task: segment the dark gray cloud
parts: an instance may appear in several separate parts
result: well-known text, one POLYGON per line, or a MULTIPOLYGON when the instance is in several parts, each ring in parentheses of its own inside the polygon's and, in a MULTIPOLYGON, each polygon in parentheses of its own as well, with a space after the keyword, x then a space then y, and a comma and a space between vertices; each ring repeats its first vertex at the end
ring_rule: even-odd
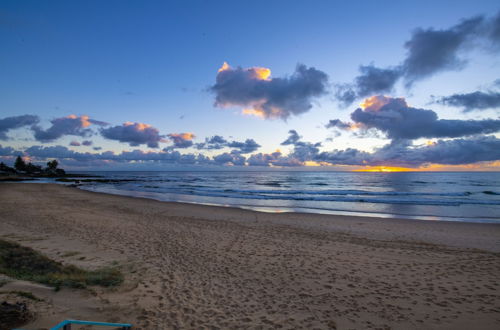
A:
POLYGON ((81 143, 77 141, 72 141, 68 144, 71 146, 81 146, 81 143))
POLYGON ((58 118, 51 120, 51 127, 45 130, 38 126, 33 124, 32 128, 35 139, 41 142, 50 142, 67 135, 79 136, 83 137, 92 135, 93 131, 88 126, 95 125, 104 126, 108 123, 91 119, 87 116, 81 116, 71 115, 66 117, 58 118))
POLYGON ((90 140, 84 140, 82 143, 83 146, 90 146, 94 143, 90 140))
POLYGON ((359 72, 362 74, 355 78, 355 83, 358 97, 365 97, 380 93, 387 93, 392 91, 396 82, 401 76, 401 68, 378 68, 372 65, 368 66, 360 66, 359 72))
POLYGON ((331 120, 324 126, 327 128, 338 128, 342 130, 345 130, 349 129, 351 125, 348 123, 346 123, 338 119, 333 119, 335 120, 331 120))
POLYGON ((438 72, 446 70, 458 70, 464 67, 466 60, 460 57, 460 52, 471 38, 477 36, 484 21, 484 17, 478 16, 463 21, 449 29, 437 30, 431 28, 427 29, 418 28, 414 31, 410 40, 405 43, 405 47, 407 50, 407 56, 403 63, 403 72, 408 85, 416 81, 430 76, 438 72))
POLYGON ((0 140, 7 140, 8 138, 6 133, 10 130, 16 129, 21 127, 34 125, 39 122, 39 117, 34 115, 23 115, 17 116, 7 117, 0 120, 0 140))
POLYGON ((227 146, 228 141, 224 138, 223 137, 218 135, 214 135, 214 136, 206 138, 205 137, 205 142, 195 144, 197 149, 216 150, 221 149, 227 146))
POLYGON ((213 159, 216 164, 223 165, 245 165, 246 158, 239 153, 235 152, 227 153, 227 152, 222 154, 214 156, 213 159))
POLYGON ((255 151, 259 148, 261 147, 257 142, 252 139, 247 139, 243 142, 233 141, 228 143, 227 145, 229 148, 233 148, 237 149, 238 152, 242 154, 251 153, 255 151))
POLYGON ((163 142, 163 137, 158 130, 150 125, 141 123, 135 123, 127 122, 122 125, 106 128, 102 128, 100 132, 102 136, 108 139, 115 140, 126 143, 129 143, 130 146, 137 146, 144 144, 151 148, 159 148, 159 142, 163 142))
POLYGON ((251 155, 247 160, 247 164, 250 166, 261 166, 270 167, 268 166, 293 167, 302 166, 305 164, 299 160, 289 156, 285 156, 279 151, 272 153, 260 153, 251 155))
POLYGON ((287 139, 280 144, 283 145, 294 145, 300 141, 301 137, 297 132, 296 130, 289 130, 289 135, 287 139))
POLYGON ((352 104, 356 99, 365 97, 380 93, 389 93, 393 90, 396 83, 403 74, 400 67, 390 68, 379 68, 373 65, 366 66, 359 66, 360 75, 355 78, 354 84, 349 84, 337 85, 336 88, 335 97, 345 106, 352 104))
POLYGON ((287 139, 280 144, 283 145, 292 145, 293 147, 292 151, 288 156, 289 159, 294 159, 300 162, 303 162, 308 160, 312 160, 319 152, 319 147, 321 147, 321 142, 316 143, 306 142, 301 141, 301 136, 294 130, 290 130, 289 135, 287 139))
POLYGON ((309 111, 312 107, 312 99, 326 93, 328 78, 325 73, 314 68, 298 64, 295 71, 290 77, 278 78, 269 78, 270 70, 263 68, 232 68, 225 64, 218 72, 215 85, 211 86, 211 90, 216 96, 215 105, 219 107, 237 106, 250 107, 243 113, 256 115, 265 118, 275 118, 286 119, 292 115, 297 115, 309 111))
POLYGON ((0 145, 0 156, 12 156, 22 154, 11 147, 7 146, 8 147, 2 147, 4 146, 0 145))
POLYGON ((403 98, 393 98, 382 96, 374 96, 365 103, 365 109, 359 108, 354 111, 351 115, 351 119, 359 126, 363 129, 376 129, 386 134, 388 138, 393 139, 443 138, 453 138, 479 134, 485 134, 494 133, 500 131, 500 120, 496 119, 472 120, 459 120, 439 119, 436 113, 431 110, 421 109, 410 107, 403 98))
POLYGON ((475 110, 481 110, 499 108, 500 106, 500 92, 486 92, 476 91, 476 92, 460 94, 454 94, 449 96, 438 98, 435 102, 450 106, 458 107, 463 108, 463 112, 467 112, 475 110))
POLYGON ((216 150, 226 148, 234 148, 233 152, 237 152, 243 154, 250 153, 255 151, 262 146, 252 139, 247 139, 243 142, 235 141, 227 141, 224 137, 217 135, 210 137, 205 139, 205 142, 199 143, 196 144, 196 148, 199 149, 212 150, 216 150))
POLYGON ((500 10, 488 23, 487 29, 487 33, 489 38, 495 47, 496 46, 500 46, 500 10))
POLYGON ((424 165, 434 164, 449 165, 461 165, 487 161, 495 161, 500 159, 500 139, 493 136, 480 136, 467 139, 441 140, 429 145, 421 146, 413 146, 407 141, 393 141, 387 145, 371 153, 366 152, 355 149, 335 150, 328 152, 322 152, 316 158, 317 161, 322 161, 338 165, 349 165, 374 166, 383 165, 394 166, 417 167, 424 165))
MULTIPOLYGON (((467 61, 463 54, 469 49, 481 47, 485 40, 490 40, 496 45, 500 45, 500 11, 495 17, 488 19, 483 16, 479 16, 466 19, 448 29, 418 28, 414 30, 409 40, 405 42, 406 55, 402 63, 394 67, 380 68, 373 65, 360 66, 360 75, 350 84, 337 85, 335 96, 339 102, 345 105, 349 105, 357 99, 381 93, 390 93, 398 81, 402 78, 407 87, 411 87, 416 81, 424 79, 442 71, 461 70, 466 66, 467 61)), ((498 51, 499 47, 493 50, 498 51)))
POLYGON ((193 146, 193 140, 195 136, 193 133, 172 133, 167 135, 170 139, 173 144, 173 145, 166 148, 165 149, 169 150, 179 148, 179 149, 186 148, 193 146))
POLYGON ((343 150, 339 150, 335 149, 331 151, 327 152, 322 152, 317 155, 314 160, 316 161, 325 162, 335 165, 366 165, 371 159, 371 155, 370 153, 351 148, 343 150))

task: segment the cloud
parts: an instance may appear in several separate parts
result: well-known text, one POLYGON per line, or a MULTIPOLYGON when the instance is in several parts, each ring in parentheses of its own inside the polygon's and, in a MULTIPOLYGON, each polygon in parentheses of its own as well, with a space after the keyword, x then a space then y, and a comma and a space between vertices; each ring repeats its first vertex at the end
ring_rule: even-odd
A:
POLYGON ((292 145, 293 149, 288 156, 289 159, 293 159, 299 162, 303 162, 314 159, 319 152, 319 147, 321 147, 321 142, 315 143, 305 142, 301 141, 301 136, 294 130, 290 130, 289 135, 287 139, 280 144, 283 145, 292 145))
POLYGON ((216 96, 215 105, 219 107, 241 106, 246 108, 243 113, 259 116, 266 119, 286 119, 293 115, 298 115, 309 111, 312 107, 312 99, 326 93, 328 77, 325 73, 314 68, 298 64, 295 71, 290 77, 278 78, 270 78, 271 71, 266 68, 254 67, 244 69, 240 67, 232 68, 225 62, 223 66, 219 71, 216 77, 216 83, 210 89, 216 96))
POLYGON ((218 135, 213 135, 215 136, 205 138, 205 142, 199 143, 196 144, 196 148, 199 149, 216 150, 221 149, 227 146, 228 141, 224 138, 223 137, 218 135))
POLYGON ((81 146, 81 144, 77 141, 71 141, 69 145, 72 146, 81 146))
POLYGON ((82 143, 83 146, 90 146, 94 143, 92 141, 88 140, 84 140, 82 143))
POLYGON ((261 147, 257 142, 252 139, 247 139, 243 142, 241 142, 233 141, 228 143, 227 146, 231 148, 236 148, 238 152, 243 154, 255 152, 254 151, 261 147))
POLYGON ((287 139, 280 144, 283 145, 294 145, 300 141, 301 137, 297 132, 296 130, 289 130, 289 135, 287 139))
POLYGON ((169 149, 168 150, 176 148, 187 148, 193 146, 193 141, 192 141, 195 136, 193 133, 172 133, 167 135, 173 143, 173 146, 170 146, 165 149, 169 149))
POLYGON ((374 96, 367 99, 351 114, 351 118, 358 127, 363 130, 372 129, 378 130, 386 134, 388 138, 393 139, 443 138, 453 138, 473 135, 494 133, 500 131, 500 120, 496 119, 472 120, 459 120, 439 119, 436 113, 432 110, 421 109, 408 106, 404 98, 394 98, 383 96, 374 96))
POLYGON ((335 120, 331 120, 324 126, 327 128, 338 128, 342 130, 346 130, 350 128, 352 126, 348 123, 346 123, 338 119, 333 119, 335 120))
POLYGON ((497 47, 500 46, 500 10, 487 24, 487 34, 489 38, 493 45, 497 47))
POLYGON ((317 161, 327 162, 336 165, 365 165, 372 158, 370 153, 351 148, 343 150, 338 150, 336 149, 332 151, 319 153, 315 158, 316 162, 317 161))
POLYGON ((343 105, 347 106, 353 103, 356 99, 373 95, 379 93, 389 93, 393 90, 396 83, 402 75, 401 67, 389 68, 379 68, 372 65, 360 66, 359 70, 361 74, 355 78, 354 84, 349 84, 337 85, 335 96, 343 105))
POLYGON ((227 152, 222 154, 214 156, 213 159, 216 164, 233 166, 231 165, 245 165, 246 158, 239 153, 235 152, 227 153, 227 152))
MULTIPOLYGON (((360 75, 355 78, 353 84, 343 84, 337 85, 335 95, 338 101, 345 105, 353 103, 356 99, 382 93, 391 93, 399 79, 404 79, 406 87, 411 87, 415 82, 430 77, 439 72, 452 70, 457 71, 462 69, 467 65, 467 61, 463 54, 468 50, 476 48, 483 48, 484 41, 489 41, 495 45, 500 45, 500 11, 495 17, 488 19, 483 16, 479 16, 466 19, 447 29, 419 28, 414 30, 409 40, 405 42, 406 56, 400 64, 386 68, 380 68, 373 65, 359 66, 360 75)), ((494 47, 494 51, 498 51, 500 47, 494 47)))
POLYGON ((478 16, 463 21, 449 29, 437 30, 431 28, 427 29, 418 28, 414 31, 410 40, 405 43, 405 47, 407 50, 407 56, 403 63, 403 70, 406 82, 410 85, 416 81, 430 76, 438 72, 446 70, 460 70, 465 66, 466 60, 460 57, 460 52, 471 38, 478 36, 481 26, 484 21, 484 17, 478 16))
POLYGON ((70 115, 68 116, 51 120, 51 127, 45 130, 38 126, 33 124, 32 128, 35 139, 41 142, 51 142, 63 136, 68 135, 79 136, 83 137, 92 135, 92 130, 88 127, 92 124, 102 126, 107 125, 107 123, 91 119, 87 116, 82 116, 70 115))
POLYGON ((477 110, 481 110, 499 108, 500 106, 500 92, 486 92, 476 91, 476 92, 460 94, 455 94, 437 99, 435 102, 449 106, 462 107, 464 112, 467 112, 477 110))
POLYGON ((0 120, 0 140, 7 140, 9 137, 5 134, 10 130, 20 128, 24 126, 29 126, 39 123, 39 117, 34 115, 23 115, 19 116, 7 117, 0 120))
POLYGON ((305 164, 299 160, 289 156, 285 156, 278 150, 273 153, 260 153, 251 155, 247 160, 247 164, 250 166, 263 166, 267 167, 272 166, 277 167, 275 166, 284 167, 293 167, 302 166, 305 164))
POLYGON ((3 147, 1 144, 0 147, 0 156, 12 156, 20 154, 21 153, 17 151, 11 147, 3 147))
POLYGON ((102 128, 100 131, 102 136, 108 139, 115 140, 126 143, 129 143, 130 146, 138 146, 142 144, 146 144, 150 148, 159 148, 159 142, 163 142, 163 137, 158 130, 150 125, 142 123, 137 123, 127 122, 122 125, 106 128, 102 128))
POLYGON ((247 139, 243 142, 235 141, 227 141, 224 137, 217 135, 213 136, 205 139, 205 142, 195 144, 197 149, 216 150, 226 148, 234 148, 233 152, 237 152, 243 154, 249 153, 253 152, 257 150, 261 147, 255 140, 251 139, 247 139))
POLYGON ((434 143, 422 146, 414 146, 408 141, 393 141, 385 146, 376 150, 372 153, 361 151, 356 149, 336 150, 320 153, 314 160, 326 162, 335 165, 356 165, 377 166, 381 165, 392 166, 418 167, 424 165, 434 164, 453 165, 461 165, 487 161, 494 161, 500 159, 500 139, 493 136, 480 136, 467 139, 439 140, 434 143))

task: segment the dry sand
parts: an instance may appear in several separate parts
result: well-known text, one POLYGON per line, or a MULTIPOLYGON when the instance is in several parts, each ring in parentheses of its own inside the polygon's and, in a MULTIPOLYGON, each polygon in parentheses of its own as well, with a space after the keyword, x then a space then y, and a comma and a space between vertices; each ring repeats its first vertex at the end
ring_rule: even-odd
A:
POLYGON ((229 208, 163 202, 88 192, 58 185, 5 183, 0 185, 0 237, 32 247, 55 259, 88 268, 118 264, 125 274, 126 282, 116 290, 95 288, 95 292, 65 289, 55 292, 39 285, 15 281, 0 287, 0 291, 29 290, 45 301, 30 304, 37 312, 37 318, 24 329, 46 328, 66 318, 76 318, 109 321, 131 322, 139 329, 249 328, 254 329, 284 328, 289 329, 500 329, 500 225, 421 221, 316 215, 292 213, 268 214, 229 208))

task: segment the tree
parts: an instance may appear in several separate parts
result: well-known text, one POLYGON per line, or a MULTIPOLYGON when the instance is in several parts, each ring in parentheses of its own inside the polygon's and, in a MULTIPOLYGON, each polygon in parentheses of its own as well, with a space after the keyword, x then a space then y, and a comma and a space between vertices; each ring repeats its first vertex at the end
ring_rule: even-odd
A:
POLYGON ((48 162, 47 163, 47 169, 50 171, 56 171, 57 167, 58 167, 58 163, 57 160, 53 160, 48 162))
POLYGON ((42 172, 42 167, 39 165, 32 164, 30 161, 26 166, 25 171, 30 174, 38 173, 42 172))
POLYGON ((0 172, 13 173, 15 173, 16 172, 14 168, 8 166, 2 162, 0 162, 0 172))
POLYGON ((14 166, 17 171, 25 171, 26 169, 26 164, 20 155, 16 159, 14 166))

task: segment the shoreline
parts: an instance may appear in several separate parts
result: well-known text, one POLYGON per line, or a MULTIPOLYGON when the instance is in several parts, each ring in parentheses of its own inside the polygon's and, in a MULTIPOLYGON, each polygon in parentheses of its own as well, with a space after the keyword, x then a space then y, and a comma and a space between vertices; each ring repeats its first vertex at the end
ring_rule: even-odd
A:
MULTIPOLYGON (((271 214, 276 213, 320 214, 321 215, 336 216, 359 217, 385 219, 391 219, 417 221, 432 221, 476 223, 483 223, 500 224, 500 219, 486 218, 464 218, 429 215, 412 215, 368 212, 362 211, 352 211, 329 209, 314 208, 308 207, 298 207, 276 206, 275 209, 288 209, 284 211, 273 210, 272 206, 257 206, 241 204, 239 205, 225 205, 212 203, 173 201, 165 200, 151 196, 139 196, 139 194, 144 194, 144 191, 138 191, 114 189, 113 192, 109 191, 101 191, 85 189, 85 186, 77 186, 76 188, 84 191, 136 198, 141 198, 153 200, 160 202, 190 204, 206 206, 212 206, 239 209, 271 214), (313 212, 301 211, 299 210, 313 210, 313 212)), ((161 194, 152 192, 151 194, 161 194)))
POLYGON ((496 329, 500 324, 500 290, 496 276, 500 271, 500 224, 376 218, 298 213, 265 213, 235 208, 171 202, 93 192, 55 184, 0 184, 0 236, 33 248, 56 260, 91 269, 113 264, 120 265, 126 282, 116 290, 96 289, 94 297, 79 291, 64 289, 58 293, 18 281, 4 285, 0 290, 28 290, 45 300, 30 305, 40 316, 25 328, 46 327, 68 318, 75 318, 132 323, 140 328, 261 327, 267 328, 280 325, 286 328, 340 328, 468 329, 474 326, 484 329, 496 329))

